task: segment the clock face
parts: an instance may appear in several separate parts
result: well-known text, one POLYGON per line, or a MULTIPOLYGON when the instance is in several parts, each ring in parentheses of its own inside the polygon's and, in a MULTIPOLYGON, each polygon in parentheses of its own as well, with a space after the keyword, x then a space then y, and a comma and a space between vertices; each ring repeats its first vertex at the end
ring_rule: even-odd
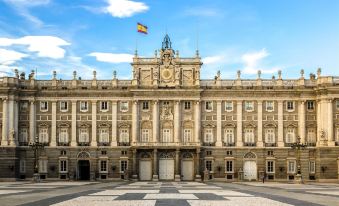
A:
POLYGON ((166 68, 167 69, 163 69, 162 73, 160 74, 162 74, 162 78, 165 79, 170 79, 172 76, 172 71, 170 69, 166 68))

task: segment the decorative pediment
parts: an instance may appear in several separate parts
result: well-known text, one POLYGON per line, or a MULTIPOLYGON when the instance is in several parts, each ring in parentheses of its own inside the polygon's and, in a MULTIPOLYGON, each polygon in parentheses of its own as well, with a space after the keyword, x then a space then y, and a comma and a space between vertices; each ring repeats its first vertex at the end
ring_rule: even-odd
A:
POLYGON ((105 122, 101 123, 97 126, 100 128, 109 128, 111 125, 109 123, 105 122))
POLYGON ((192 159, 193 158, 193 154, 190 152, 183 152, 182 157, 184 159, 192 159))
POLYGON ((193 121, 187 120, 182 122, 182 126, 185 128, 193 128, 194 126, 194 125, 193 121))
POLYGON ((234 123, 227 122, 229 123, 226 123, 222 126, 225 128, 235 128, 236 126, 236 124, 234 123))
POLYGON ((66 122, 61 122, 63 123, 59 123, 58 126, 59 127, 63 128, 67 128, 71 127, 70 123, 66 122))
POLYGON ((247 128, 256 128, 257 126, 255 123, 251 122, 249 123, 244 124, 244 127, 247 128))
POLYGON ((288 123, 284 125, 286 128, 296 128, 299 126, 295 123, 288 123))
MULTIPOLYGON (((28 128, 30 126, 26 123, 22 123, 18 126, 21 128, 28 128)), ((0 122, 0 125, 2 125, 2 122, 0 122)))
POLYGON ((130 128, 131 126, 129 123, 123 122, 119 124, 118 127, 121 128, 130 128))
POLYGON ((183 119, 186 120, 192 120, 192 114, 191 113, 189 114, 184 114, 184 115, 183 119))
POLYGON ((277 126, 278 125, 274 122, 269 122, 267 123, 266 123, 263 125, 265 129, 266 128, 276 128, 277 126))
POLYGON ((77 156, 78 159, 89 159, 90 157, 90 153, 89 152, 81 151, 83 152, 79 152, 77 156))
POLYGON ((50 125, 49 124, 45 122, 42 122, 38 124, 38 127, 50 127, 50 125))
POLYGON ((162 128, 173 128, 173 122, 171 121, 165 121, 163 122, 162 122, 161 126, 162 124, 162 128))
POLYGON ((316 128, 317 127, 316 123, 306 123, 306 127, 309 128, 316 128))
POLYGON ((214 128, 217 126, 215 124, 211 123, 207 123, 203 124, 203 127, 206 128, 214 128))
POLYGON ((251 152, 249 152, 244 155, 244 159, 255 159, 256 157, 255 153, 251 152))
POLYGON ((91 127, 91 125, 87 123, 82 123, 78 126, 81 128, 87 128, 91 127))
POLYGON ((141 126, 142 129, 152 129, 152 122, 150 121, 142 121, 141 126))
POLYGON ((151 152, 143 152, 141 153, 140 154, 140 158, 143 159, 148 159, 152 157, 153 156, 149 153, 151 152))

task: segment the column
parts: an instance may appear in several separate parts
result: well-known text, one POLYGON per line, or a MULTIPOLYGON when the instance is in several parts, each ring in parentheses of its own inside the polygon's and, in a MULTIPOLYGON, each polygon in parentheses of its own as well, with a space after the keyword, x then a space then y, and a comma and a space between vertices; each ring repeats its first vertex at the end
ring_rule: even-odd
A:
POLYGON ((78 101, 74 100, 72 102, 72 117, 71 128, 72 126, 71 130, 72 134, 71 139, 71 146, 77 146, 77 140, 76 136, 77 124, 76 116, 77 112, 77 102, 78 101))
POLYGON ((175 162, 176 166, 175 164, 175 181, 180 181, 181 179, 179 171, 179 166, 180 160, 179 156, 180 158, 180 149, 176 149, 175 162))
POLYGON ((217 134, 216 145, 217 147, 221 147, 222 145, 222 119, 221 121, 222 115, 222 101, 217 101, 217 134))
POLYGON ((321 132, 323 129, 321 118, 322 111, 321 108, 321 101, 320 99, 316 101, 317 105, 316 110, 317 116, 316 120, 317 118, 317 144, 315 145, 320 146, 320 142, 321 138, 320 135, 321 137, 321 132))
POLYGON ((19 105, 18 101, 14 101, 14 109, 15 113, 14 117, 14 121, 15 137, 15 145, 19 145, 19 140, 18 142, 19 138, 18 140, 19 136, 19 105))
POLYGON ((89 145, 93 146, 97 146, 97 104, 96 106, 97 101, 95 100, 93 100, 92 103, 92 133, 91 144, 89 145))
POLYGON ((12 98, 10 98, 8 102, 8 118, 9 124, 8 122, 9 127, 8 130, 9 128, 8 135, 8 144, 12 146, 14 146, 14 136, 15 132, 14 123, 14 112, 15 114, 14 107, 14 99, 12 98))
POLYGON ((181 137, 180 132, 180 101, 175 101, 174 106, 174 142, 178 143, 179 141, 180 143, 180 135, 181 137))
POLYGON ((3 99, 3 111, 2 128, 3 126, 2 130, 2 134, 1 145, 3 146, 7 146, 8 144, 7 140, 8 138, 8 118, 7 120, 8 116, 8 106, 7 106, 8 104, 7 99, 3 99))
POLYGON ((200 102, 198 101, 196 101, 195 108, 195 112, 194 116, 195 120, 194 124, 195 128, 195 135, 194 133, 195 141, 196 143, 200 143, 201 142, 200 137, 201 132, 200 131, 201 127, 200 129, 201 122, 200 117, 201 119, 201 113, 200 102))
POLYGON ((137 153, 136 149, 133 149, 133 158, 132 156, 133 160, 132 158, 133 170, 132 179, 136 179, 138 178, 136 164, 137 166, 136 157, 137 153))
POLYGON ((327 128, 328 132, 328 146, 335 146, 334 136, 333 127, 333 104, 332 99, 329 99, 328 102, 328 117, 327 115, 328 121, 327 120, 328 124, 328 130, 327 128))
POLYGON ((278 103, 278 147, 284 147, 283 132, 283 100, 279 100, 278 103))
POLYGON ((198 147, 196 153, 195 170, 196 168, 195 174, 196 172, 195 177, 195 181, 201 181, 200 168, 200 150, 198 147))
POLYGON ((136 144, 138 139, 138 117, 139 119, 138 114, 138 101, 133 101, 132 110, 132 144, 136 144))
POLYGON ((299 119, 298 117, 299 121, 298 123, 299 129, 299 135, 301 139, 301 143, 303 143, 307 142, 306 137, 306 130, 305 125, 306 121, 304 120, 306 120, 305 113, 305 101, 301 101, 299 107, 298 113, 299 119))
POLYGON ((31 100, 30 102, 30 106, 29 123, 29 129, 30 133, 29 137, 28 142, 33 142, 35 138, 36 121, 35 116, 35 104, 34 100, 31 100))
POLYGON ((263 114, 262 110, 263 104, 262 106, 263 101, 262 100, 258 100, 257 102, 258 106, 258 112, 257 116, 258 120, 257 119, 258 123, 258 132, 257 130, 258 134, 257 145, 259 147, 263 147, 263 135, 262 118, 262 114, 263 114))
POLYGON ((158 179, 158 168, 157 153, 157 149, 154 149, 153 156, 153 179, 152 177, 153 181, 157 181, 158 179))
POLYGON ((117 101, 112 101, 112 133, 111 146, 117 146, 117 101))
POLYGON ((240 147, 243 146, 242 133, 242 100, 238 100, 237 103, 237 139, 236 146, 240 147))
POLYGON ((153 104, 153 142, 156 143, 158 142, 159 132, 159 108, 158 101, 154 101, 153 104))
POLYGON ((56 101, 52 101, 52 118, 51 133, 51 139, 50 146, 54 146, 58 145, 56 143, 56 114, 57 116, 56 107, 57 103, 56 101))

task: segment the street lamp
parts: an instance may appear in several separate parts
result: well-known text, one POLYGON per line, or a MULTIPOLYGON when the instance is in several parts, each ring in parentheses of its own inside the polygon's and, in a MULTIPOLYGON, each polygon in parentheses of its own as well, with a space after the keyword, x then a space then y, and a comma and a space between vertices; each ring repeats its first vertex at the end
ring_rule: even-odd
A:
POLYGON ((38 154, 41 149, 44 149, 44 144, 39 142, 39 139, 37 135, 32 143, 31 141, 29 144, 29 145, 32 149, 34 152, 34 168, 33 181, 37 183, 40 178, 40 176, 38 168, 38 154))
POLYGON ((300 138, 301 139, 298 135, 296 142, 291 144, 291 148, 296 150, 297 152, 297 169, 296 182, 299 183, 303 183, 301 182, 302 178, 301 172, 300 155, 300 150, 305 149, 307 147, 307 143, 304 143, 306 144, 300 142, 300 138))

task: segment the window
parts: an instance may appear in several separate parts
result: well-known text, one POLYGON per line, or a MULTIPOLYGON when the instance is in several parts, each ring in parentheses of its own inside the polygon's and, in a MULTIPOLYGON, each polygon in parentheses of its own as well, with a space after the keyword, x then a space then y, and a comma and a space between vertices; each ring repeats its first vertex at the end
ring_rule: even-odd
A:
POLYGON ((212 151, 208 150, 207 152, 206 150, 206 156, 212 156, 212 151))
POLYGON ((60 167, 59 170, 61 173, 69 171, 67 169, 67 160, 60 160, 59 165, 60 163, 60 167))
POLYGON ((227 160, 226 163, 225 169, 226 167, 226 172, 231 173, 233 173, 233 161, 231 160, 227 160))
POLYGON ((191 136, 191 129, 184 129, 184 135, 183 142, 191 142, 192 141, 191 136))
POLYGON ((141 140, 141 142, 149 142, 150 141, 149 136, 149 129, 142 129, 141 140))
POLYGON ((274 173, 274 161, 272 160, 268 160, 266 163, 266 172, 269 173, 274 173))
POLYGON ((272 150, 268 150, 267 152, 267 156, 274 156, 274 151, 272 150))
POLYGON ((206 101, 205 104, 205 110, 208 111, 212 111, 213 109, 213 102, 211 101, 206 101))
POLYGON ((226 101, 225 104, 225 111, 229 112, 232 111, 233 111, 233 102, 231 101, 226 101))
POLYGON ((108 143, 109 141, 109 135, 108 128, 102 128, 98 131, 100 132, 99 135, 99 142, 102 143, 108 143))
POLYGON ((102 150, 101 153, 101 155, 105 155, 103 156, 107 155, 107 151, 106 150, 102 150))
POLYGON ((123 173, 126 169, 127 171, 128 165, 128 161, 126 160, 121 160, 120 163, 120 172, 123 173))
POLYGON ((206 129, 205 132, 204 138, 204 142, 208 143, 212 143, 213 141, 213 130, 211 129, 206 129))
POLYGON ((274 111, 274 102, 272 101, 266 101, 266 111, 270 112, 274 111))
POLYGON ((316 143, 316 136, 315 129, 313 128, 309 128, 307 131, 307 142, 310 143, 316 143))
POLYGON ((61 150, 60 153, 61 156, 65 156, 67 153, 65 150, 61 150))
POLYGON ((295 137, 294 139, 295 135, 295 131, 294 128, 288 128, 286 134, 286 143, 294 143, 295 141, 295 137))
POLYGON ((250 128, 252 129, 245 129, 245 143, 254 143, 254 129, 250 128))
POLYGON ((108 171, 107 168, 107 161, 105 160, 101 160, 100 163, 100 172, 107 172, 108 171))
POLYGON ((86 128, 82 128, 81 130, 80 128, 79 143, 89 143, 89 138, 88 129, 86 128))
POLYGON ((20 104, 20 111, 27 111, 28 109, 28 102, 26 101, 21 101, 20 104))
POLYGON ((40 128, 39 131, 39 142, 42 143, 48 143, 48 128, 40 128))
POLYGON ((287 101, 286 107, 287 111, 294 111, 294 102, 292 101, 287 101))
POLYGON ((184 109, 186 110, 190 110, 191 108, 191 102, 189 101, 185 101, 184 104, 184 109))
POLYGON ((251 101, 245 101, 245 110, 248 112, 250 112, 254 110, 254 103, 251 101))
POLYGON ((66 101, 61 101, 60 104, 60 111, 64 112, 68 110, 68 102, 66 101))
POLYGON ((129 133, 128 129, 121 129, 120 132, 120 142, 124 143, 128 143, 129 141, 129 133))
POLYGON ((161 142, 172 142, 171 139, 171 134, 170 129, 163 129, 163 140, 162 138, 163 141, 161 142))
POLYGON ((205 163, 205 168, 209 171, 211 172, 212 170, 212 160, 206 160, 205 163))
POLYGON ((143 101, 142 105, 142 109, 145 110, 149 110, 149 102, 147 101, 143 101))
POLYGON ((122 156, 126 156, 127 155, 127 151, 126 150, 122 150, 121 153, 122 156))
POLYGON ((163 106, 168 106, 169 105, 169 101, 164 101, 163 104, 163 106))
POLYGON ((20 162, 20 173, 25 173, 26 171, 26 161, 21 159, 20 162))
POLYGON ((296 161, 295 160, 291 160, 289 161, 288 162, 288 171, 286 172, 291 173, 295 173, 296 169, 295 164, 296 166, 296 161))
POLYGON ((100 110, 103 111, 108 111, 108 102, 106 101, 102 101, 101 103, 100 110))
POLYGON ((314 101, 307 101, 307 109, 310 110, 314 110, 314 101))
POLYGON ((62 143, 68 143, 68 128, 61 128, 60 131, 59 138, 59 142, 62 143))
POLYGON ((88 111, 88 102, 86 101, 81 101, 80 104, 80 111, 84 112, 88 111))
POLYGON ((268 129, 266 129, 265 134, 265 142, 268 143, 275 143, 275 130, 272 128, 268 129))
POLYGON ((232 156, 233 154, 234 153, 230 150, 227 150, 226 153, 227 156, 232 156))
POLYGON ((120 111, 123 112, 127 112, 128 110, 128 102, 120 102, 120 111))
POLYGON ((40 102, 40 110, 43 111, 47 111, 48 109, 48 102, 47 101, 44 101, 40 102))
POLYGON ((26 128, 21 128, 20 131, 19 138, 19 142, 24 143, 28 142, 28 129, 26 128))
POLYGON ((316 169, 315 165, 315 161, 313 160, 312 159, 309 163, 309 173, 310 173, 314 174, 316 169))
POLYGON ((234 132, 233 128, 229 128, 225 129, 225 137, 224 142, 226 143, 230 143, 230 144, 234 143, 234 132))
POLYGON ((39 173, 47 173, 47 160, 43 159, 44 160, 39 160, 39 167, 38 170, 39 168, 39 173))

